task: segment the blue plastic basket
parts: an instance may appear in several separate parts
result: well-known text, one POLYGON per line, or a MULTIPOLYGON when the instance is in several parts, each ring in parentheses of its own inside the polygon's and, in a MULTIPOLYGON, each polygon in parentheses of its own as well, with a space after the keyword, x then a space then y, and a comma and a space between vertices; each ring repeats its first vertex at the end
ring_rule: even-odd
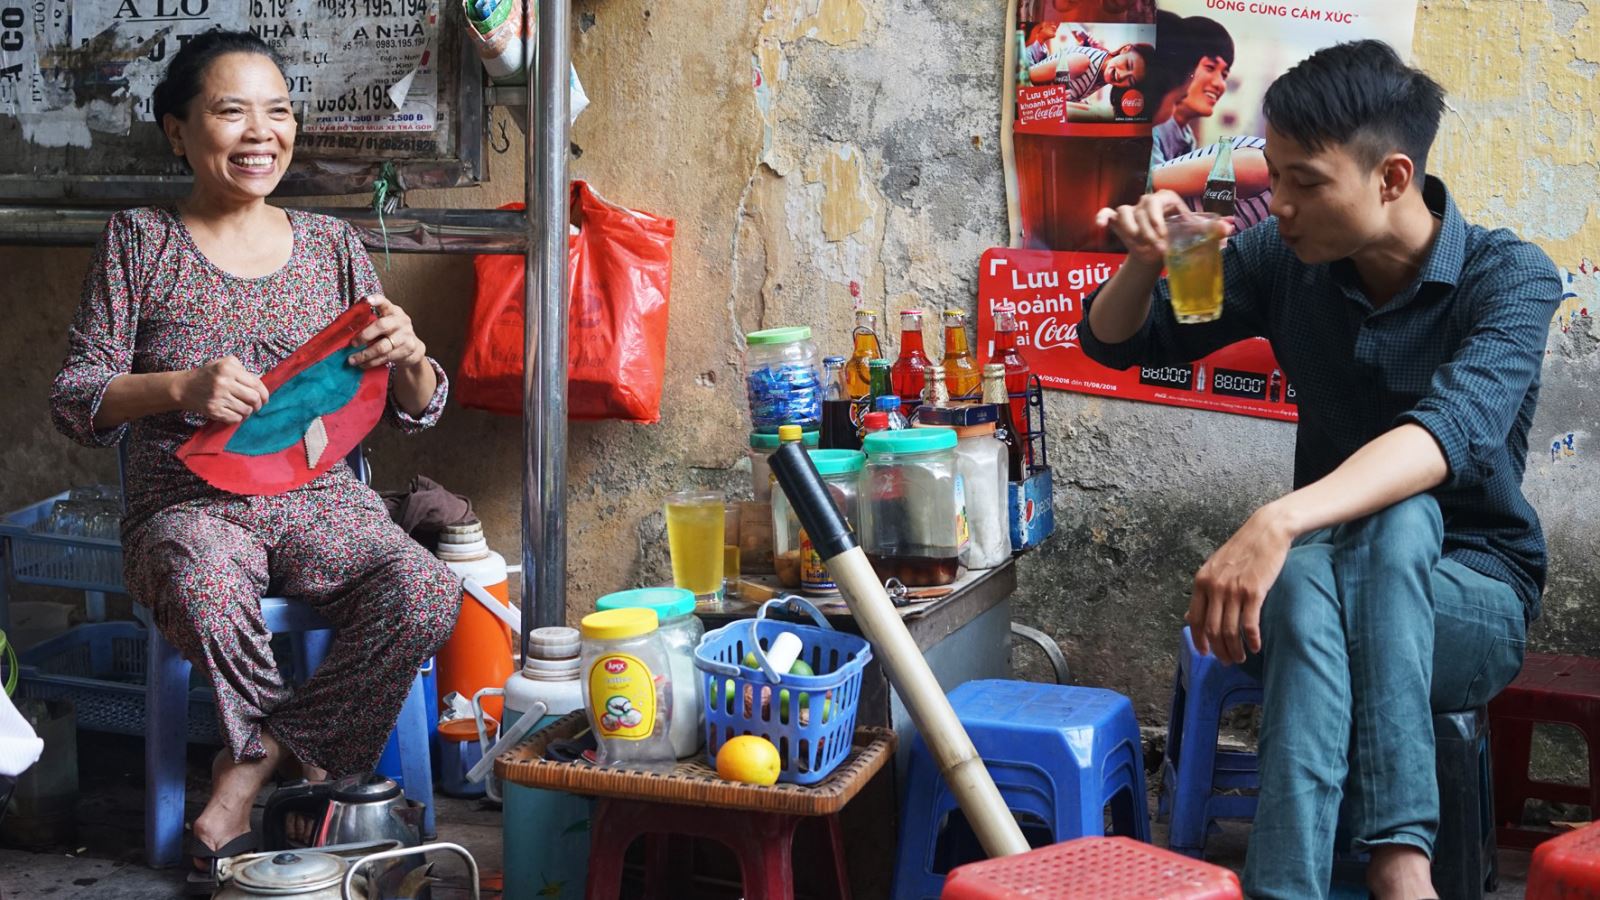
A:
POLYGON ((706 753, 713 768, 719 747, 735 736, 749 734, 765 737, 778 748, 782 765, 779 782, 811 785, 827 777, 848 755, 853 740, 863 672, 873 655, 866 639, 834 630, 815 606, 793 595, 763 603, 754 619, 737 621, 705 634, 696 649, 695 664, 704 674, 703 692, 706 704, 706 753), (809 676, 773 673, 764 653, 783 630, 794 633, 803 643, 800 658, 810 664, 816 674, 809 676), (768 611, 775 606, 796 615, 807 614, 818 624, 814 626, 767 619, 768 611), (762 670, 743 668, 741 659, 754 651, 762 670), (797 700, 804 695, 806 704, 786 702, 785 691, 797 700))
POLYGON ((0 539, 9 540, 12 574, 16 582, 122 594, 123 555, 120 540, 55 534, 48 532, 34 532, 34 528, 49 519, 55 503, 69 497, 70 492, 63 492, 0 517, 0 539))

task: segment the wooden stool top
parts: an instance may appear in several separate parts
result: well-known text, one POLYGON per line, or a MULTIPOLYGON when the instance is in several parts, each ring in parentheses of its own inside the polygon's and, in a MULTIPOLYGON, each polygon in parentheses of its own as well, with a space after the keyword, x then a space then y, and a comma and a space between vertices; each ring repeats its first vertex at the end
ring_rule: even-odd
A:
POLYGON ((510 784, 593 796, 817 817, 837 813, 892 759, 896 736, 890 729, 858 728, 850 754, 829 776, 818 784, 807 786, 778 783, 769 787, 722 780, 701 754, 678 762, 671 771, 630 770, 618 767, 600 768, 584 762, 557 762, 543 758, 547 747, 554 740, 574 738, 589 726, 583 711, 574 712, 538 731, 495 759, 495 774, 510 784))

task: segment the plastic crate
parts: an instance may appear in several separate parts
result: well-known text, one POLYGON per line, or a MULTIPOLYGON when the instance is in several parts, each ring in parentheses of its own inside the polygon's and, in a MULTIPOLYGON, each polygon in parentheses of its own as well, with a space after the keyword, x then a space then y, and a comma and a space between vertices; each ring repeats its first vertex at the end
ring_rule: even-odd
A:
MULTIPOLYGON (((134 735, 145 735, 146 713, 145 679, 148 635, 144 627, 130 621, 79 625, 20 654, 22 666, 17 696, 41 699, 70 699, 75 706, 79 729, 134 735)), ((195 743, 220 744, 212 692, 204 687, 190 690, 187 729, 188 741, 195 743)))
POLYGON ((0 536, 9 540, 12 576, 17 582, 113 593, 123 593, 123 556, 120 540, 60 535, 31 529, 48 520, 55 503, 68 497, 68 491, 56 495, 0 517, 0 536))

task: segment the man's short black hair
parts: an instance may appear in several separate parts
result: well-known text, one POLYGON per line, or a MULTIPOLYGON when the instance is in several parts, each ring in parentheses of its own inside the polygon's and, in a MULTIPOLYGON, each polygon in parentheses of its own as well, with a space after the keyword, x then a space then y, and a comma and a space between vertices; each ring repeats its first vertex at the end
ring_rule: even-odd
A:
POLYGON ((1230 34, 1224 26, 1212 19, 1202 16, 1191 16, 1183 19, 1179 27, 1188 53, 1191 57, 1190 72, 1194 70, 1203 58, 1209 57, 1223 61, 1231 67, 1234 61, 1235 47, 1230 34))
POLYGON ((1271 83, 1264 97, 1263 109, 1270 126, 1314 153, 1331 144, 1344 145, 1363 165, 1374 166, 1387 154, 1398 149, 1414 162, 1414 181, 1420 190, 1428 154, 1437 132, 1444 105, 1444 90, 1424 72, 1406 65, 1389 45, 1374 39, 1335 45, 1316 52, 1271 83))

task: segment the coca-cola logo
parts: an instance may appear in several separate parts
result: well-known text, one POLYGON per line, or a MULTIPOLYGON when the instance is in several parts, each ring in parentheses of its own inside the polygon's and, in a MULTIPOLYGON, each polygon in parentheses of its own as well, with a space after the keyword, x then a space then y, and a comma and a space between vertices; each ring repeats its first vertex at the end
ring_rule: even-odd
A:
POLYGON ((628 667, 628 663, 624 660, 618 659, 610 659, 605 662, 604 667, 607 673, 613 675, 617 675, 626 671, 628 667))
POLYGON ((1070 348, 1078 346, 1078 323, 1058 322, 1054 316, 1043 320, 1033 332, 1031 343, 1034 348, 1041 350, 1059 348, 1070 348))
POLYGON ((1131 89, 1126 91, 1121 99, 1121 108, 1123 115, 1130 117, 1136 117, 1143 111, 1145 104, 1142 93, 1137 90, 1131 89))
POLYGON ((1208 187, 1203 191, 1203 201, 1215 201, 1233 202, 1235 198, 1235 191, 1232 185, 1214 188, 1208 187))

